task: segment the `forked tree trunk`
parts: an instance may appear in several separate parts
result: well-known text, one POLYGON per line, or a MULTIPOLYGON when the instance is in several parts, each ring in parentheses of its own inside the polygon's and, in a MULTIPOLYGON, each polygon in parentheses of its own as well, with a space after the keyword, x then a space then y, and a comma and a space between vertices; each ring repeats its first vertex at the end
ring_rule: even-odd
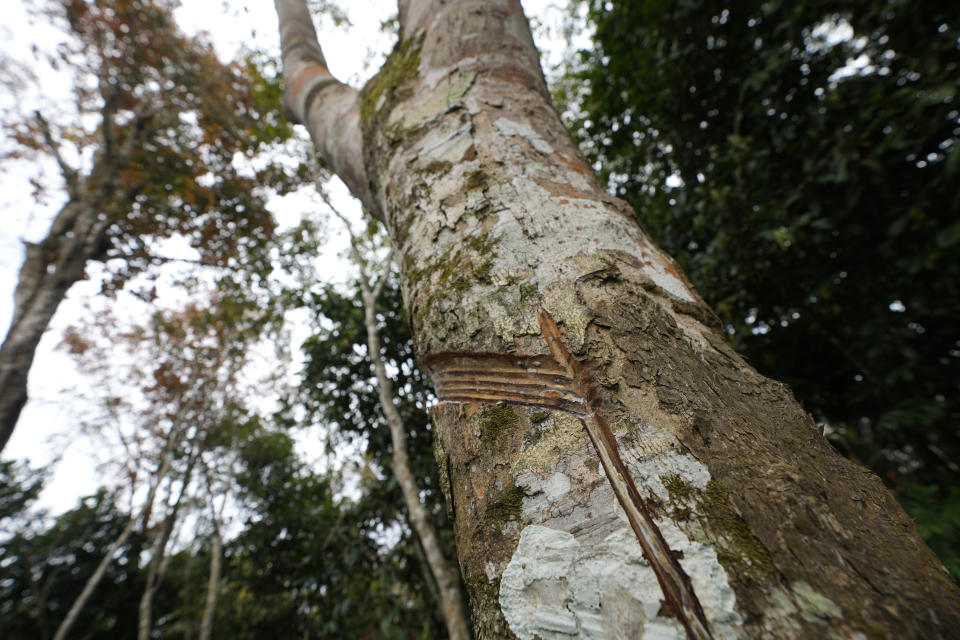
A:
POLYGON ((960 630, 960 593, 900 507, 875 476, 834 452, 785 386, 761 377, 730 349, 713 315, 674 264, 647 238, 630 207, 606 194, 563 127, 551 103, 519 0, 407 0, 400 3, 401 41, 377 76, 359 93, 335 81, 326 69, 302 0, 278 0, 290 112, 311 131, 316 148, 387 227, 402 263, 402 281, 419 360, 432 374, 441 403, 433 410, 439 461, 452 507, 461 566, 468 589, 474 632, 478 638, 739 637, 799 638, 952 637, 960 630))

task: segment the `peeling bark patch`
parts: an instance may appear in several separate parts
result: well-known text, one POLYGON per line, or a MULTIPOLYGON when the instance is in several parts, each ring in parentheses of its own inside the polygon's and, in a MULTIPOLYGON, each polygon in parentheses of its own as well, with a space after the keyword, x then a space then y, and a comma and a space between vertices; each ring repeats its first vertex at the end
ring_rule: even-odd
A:
POLYGON ((556 323, 547 311, 541 309, 539 316, 541 332, 552 356, 517 356, 502 354, 438 354, 427 358, 424 363, 434 380, 438 398, 442 401, 471 401, 504 402, 564 411, 573 414, 580 419, 596 450, 607 478, 659 582, 667 609, 682 623, 689 639, 712 638, 702 607, 687 575, 647 509, 619 453, 617 442, 601 411, 602 400, 590 374, 591 367, 577 361, 563 343, 556 323))
POLYGON ((442 83, 431 92, 423 94, 416 94, 414 98, 396 107, 389 115, 386 124, 387 128, 400 123, 404 129, 412 129, 417 128, 436 118, 460 103, 463 97, 473 84, 475 78, 475 74, 464 74, 442 83))
MULTIPOLYGON (((536 184, 550 192, 553 196, 585 201, 586 202, 592 203, 591 197, 591 193, 578 189, 569 184, 554 181, 543 178, 533 180, 536 184)), ((561 200, 560 204, 569 204, 569 200, 561 200)))
POLYGON ((642 261, 646 268, 646 272, 657 286, 679 299, 688 302, 694 300, 682 278, 679 273, 661 252, 648 245, 644 236, 640 245, 647 245, 641 252, 642 261))
POLYGON ((552 154, 554 151, 550 144, 538 133, 537 133, 529 123, 520 123, 505 118, 501 118, 493 122, 493 126, 501 133, 506 136, 518 136, 525 139, 538 151, 545 154, 552 154))
POLYGON ((661 455, 632 463, 628 462, 628 466, 635 476, 641 479, 642 483, 662 500, 666 501, 671 498, 671 493, 677 492, 678 484, 687 487, 694 487, 701 491, 705 490, 711 478, 707 468, 690 455, 668 450, 661 455))
MULTIPOLYGON (((661 590, 655 573, 645 558, 642 549, 628 528, 623 526, 595 544, 583 545, 573 534, 532 524, 523 530, 516 550, 501 577, 499 603, 511 630, 522 640, 550 640, 628 638, 679 640, 686 635, 679 621, 661 615, 661 590)), ((734 638, 742 621, 734 609, 735 597, 712 550, 707 546, 687 540, 681 531, 668 521, 662 521, 661 525, 673 546, 684 553, 684 564, 704 595, 704 604, 717 638, 734 638)))

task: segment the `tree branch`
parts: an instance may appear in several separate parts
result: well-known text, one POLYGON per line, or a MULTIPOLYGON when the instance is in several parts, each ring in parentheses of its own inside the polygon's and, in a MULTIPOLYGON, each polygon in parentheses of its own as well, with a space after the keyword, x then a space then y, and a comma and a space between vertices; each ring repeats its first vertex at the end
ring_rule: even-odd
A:
POLYGON ((363 142, 360 121, 360 100, 358 91, 338 81, 330 74, 312 22, 311 16, 304 0, 274 0, 278 16, 285 83, 284 102, 289 116, 294 121, 307 127, 316 151, 372 215, 382 220, 383 214, 371 191, 363 159, 363 142))
POLYGON ((63 157, 61 153, 59 144, 54 139, 49 124, 38 109, 34 112, 45 144, 57 163, 61 173, 66 183, 69 196, 72 198, 76 197, 79 191, 78 173, 76 169, 69 165, 63 157))

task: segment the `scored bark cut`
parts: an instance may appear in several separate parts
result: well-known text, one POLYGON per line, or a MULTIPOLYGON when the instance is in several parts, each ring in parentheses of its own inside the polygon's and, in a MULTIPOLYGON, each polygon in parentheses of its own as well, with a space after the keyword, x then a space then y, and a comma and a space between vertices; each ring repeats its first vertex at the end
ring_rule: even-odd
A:
POLYGON ((705 615, 688 576, 679 563, 675 552, 671 550, 641 497, 620 455, 616 439, 602 413, 602 399, 590 374, 590 366, 576 360, 563 343, 557 324, 546 310, 541 309, 538 315, 542 335, 552 355, 520 356, 504 354, 444 353, 427 356, 424 363, 433 379, 439 401, 459 402, 502 402, 569 412, 580 419, 598 455, 607 478, 660 584, 667 610, 681 622, 689 638, 699 640, 712 638, 705 615))

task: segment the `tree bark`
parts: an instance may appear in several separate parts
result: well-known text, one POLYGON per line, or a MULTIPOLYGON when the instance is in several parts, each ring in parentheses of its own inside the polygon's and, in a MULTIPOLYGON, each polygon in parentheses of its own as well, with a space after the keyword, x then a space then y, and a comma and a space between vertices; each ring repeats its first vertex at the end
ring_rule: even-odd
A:
POLYGON ((303 0, 274 0, 278 15, 285 80, 285 102, 290 118, 306 125, 321 157, 372 214, 381 218, 378 203, 371 194, 360 148, 361 144, 359 120, 360 108, 358 91, 338 81, 330 74, 307 7, 303 0))
POLYGON ((86 203, 71 200, 59 212, 47 237, 40 244, 25 243, 26 257, 20 272, 14 299, 14 312, 11 325, 0 349, 0 452, 6 445, 27 399, 27 380, 36 349, 58 306, 72 285, 85 277, 86 261, 100 254, 107 223, 98 217, 98 210, 86 203))
MULTIPOLYGON (((373 198, 401 259, 402 283, 419 361, 432 373, 441 402, 432 410, 441 471, 454 512, 458 550, 477 638, 653 637, 740 638, 955 637, 960 626, 959 590, 881 481, 831 448, 786 387, 759 375, 729 347, 715 318, 671 260, 650 242, 629 206, 605 193, 553 109, 519 0, 406 0, 400 2, 401 40, 381 70, 358 95, 367 198, 373 198)), ((329 147, 317 90, 308 95, 292 84, 286 98, 323 155, 329 147)), ((338 130, 337 140, 356 139, 355 133, 338 130)), ((294 45, 284 41, 286 65, 294 45)))
POLYGON ((135 112, 133 125, 122 144, 117 144, 112 120, 117 106, 105 99, 101 129, 102 144, 94 154, 93 166, 88 176, 81 176, 65 162, 45 120, 37 114, 48 152, 56 159, 67 188, 68 200, 56 216, 46 237, 39 243, 25 242, 26 256, 20 271, 14 297, 14 311, 11 324, 0 348, 0 453, 6 446, 27 400, 28 376, 37 347, 59 305, 72 285, 84 278, 87 261, 102 258, 105 252, 107 230, 111 222, 107 212, 110 201, 120 191, 119 176, 144 138, 147 123, 154 115, 140 108, 135 112))

